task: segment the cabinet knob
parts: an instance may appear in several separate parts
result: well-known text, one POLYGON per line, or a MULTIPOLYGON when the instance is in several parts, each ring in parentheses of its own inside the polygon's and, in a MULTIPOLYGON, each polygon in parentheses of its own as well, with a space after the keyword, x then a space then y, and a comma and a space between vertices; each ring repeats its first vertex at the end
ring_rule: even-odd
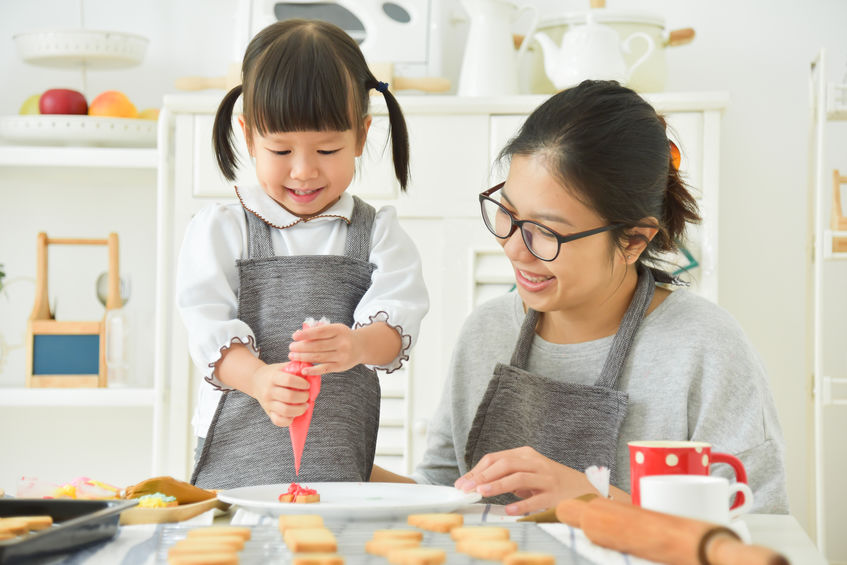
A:
POLYGON ((426 419, 420 419, 415 421, 413 428, 414 433, 420 435, 425 435, 427 430, 428 423, 426 419))

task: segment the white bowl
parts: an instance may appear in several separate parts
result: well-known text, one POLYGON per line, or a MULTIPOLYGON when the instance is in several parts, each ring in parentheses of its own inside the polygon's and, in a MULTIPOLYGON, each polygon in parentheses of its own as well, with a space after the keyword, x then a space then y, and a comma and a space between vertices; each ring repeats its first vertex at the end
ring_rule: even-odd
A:
POLYGON ((108 69, 131 67, 140 63, 144 57, 149 39, 138 35, 122 32, 87 30, 65 30, 63 31, 35 31, 16 34, 13 38, 15 42, 20 56, 25 62, 37 65, 59 68, 85 66, 89 68, 108 69))
POLYGON ((153 120, 105 117, 79 115, 44 114, 46 115, 26 115, 0 116, 0 140, 13 143, 45 145, 119 146, 124 147, 155 147, 157 139, 157 121, 153 120))

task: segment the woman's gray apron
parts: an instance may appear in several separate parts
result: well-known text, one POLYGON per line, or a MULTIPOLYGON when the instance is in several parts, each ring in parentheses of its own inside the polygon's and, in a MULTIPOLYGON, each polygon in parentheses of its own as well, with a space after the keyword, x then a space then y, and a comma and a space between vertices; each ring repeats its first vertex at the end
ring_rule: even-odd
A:
MULTIPOLYGON (((341 373, 328 373, 323 376, 303 454, 299 475, 295 475, 293 454, 288 428, 275 426, 255 399, 239 391, 224 392, 219 402, 191 482, 203 488, 225 488, 291 482, 368 481, 374 460, 380 405, 380 386, 375 372, 361 365, 341 373)), ((270 226, 246 210, 248 222, 248 258, 237 262, 240 277, 238 315, 254 332, 261 359, 269 364, 287 362, 291 336, 309 316, 316 319, 324 316, 333 322, 352 326, 354 309, 370 286, 374 265, 369 263, 371 231, 375 214, 374 208, 355 197, 355 205, 348 231, 344 255, 275 256, 271 247, 270 226)))
MULTIPOLYGON (((637 330, 652 299, 655 287, 654 275, 650 269, 642 268, 633 298, 613 339, 610 351, 597 381, 592 385, 563 382, 530 373, 526 369, 539 314, 531 308, 527 311, 510 364, 498 363, 477 411, 469 434, 465 455, 467 467, 472 469, 486 453, 528 446, 549 458, 581 472, 591 465, 607 466, 611 472, 611 483, 616 484, 616 462, 618 435, 628 407, 628 393, 616 389, 624 362, 637 330)), ((518 499, 511 493, 487 499, 492 503, 507 504, 518 499)))

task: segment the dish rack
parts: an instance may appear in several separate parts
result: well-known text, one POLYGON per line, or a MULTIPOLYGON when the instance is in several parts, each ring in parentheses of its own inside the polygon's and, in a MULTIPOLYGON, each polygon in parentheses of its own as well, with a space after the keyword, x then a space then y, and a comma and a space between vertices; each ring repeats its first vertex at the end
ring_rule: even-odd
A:
MULTIPOLYGON (((128 68, 140 64, 144 57, 148 43, 147 38, 134 34, 121 32, 80 29, 76 30, 48 30, 19 33, 13 36, 19 56, 26 63, 43 67, 63 69, 78 68, 82 74, 82 91, 87 92, 87 73, 88 69, 109 70, 128 68)), ((157 135, 157 122, 152 120, 76 115, 24 115, 0 116, 0 138, 10 142, 38 145, 87 145, 141 147, 155 147, 157 135)))

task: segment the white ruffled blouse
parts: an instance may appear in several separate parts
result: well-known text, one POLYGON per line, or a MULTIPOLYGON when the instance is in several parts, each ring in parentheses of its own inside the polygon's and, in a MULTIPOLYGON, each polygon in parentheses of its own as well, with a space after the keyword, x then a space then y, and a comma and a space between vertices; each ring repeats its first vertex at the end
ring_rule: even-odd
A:
MULTIPOLYGON (((335 204, 318 216, 305 220, 289 212, 272 199, 258 185, 236 188, 239 202, 211 205, 196 213, 187 227, 177 264, 176 301, 188 334, 189 352, 195 364, 203 370, 205 381, 201 386, 192 424, 196 436, 205 438, 224 385, 215 376, 213 368, 225 349, 236 343, 244 343, 258 357, 253 330, 237 317, 239 275, 235 261, 247 258, 248 231, 245 209, 255 214, 275 229, 271 231, 272 246, 277 255, 343 255, 348 227, 354 204, 353 196, 345 192, 335 204)), ((421 322, 429 307, 428 294, 423 280, 420 256, 411 238, 400 226, 394 207, 386 206, 377 211, 372 232, 370 260, 376 267, 372 275, 372 283, 353 313, 354 328, 383 320, 402 335, 402 348, 397 357, 388 365, 371 367, 391 372, 401 367, 417 337, 421 322)))

